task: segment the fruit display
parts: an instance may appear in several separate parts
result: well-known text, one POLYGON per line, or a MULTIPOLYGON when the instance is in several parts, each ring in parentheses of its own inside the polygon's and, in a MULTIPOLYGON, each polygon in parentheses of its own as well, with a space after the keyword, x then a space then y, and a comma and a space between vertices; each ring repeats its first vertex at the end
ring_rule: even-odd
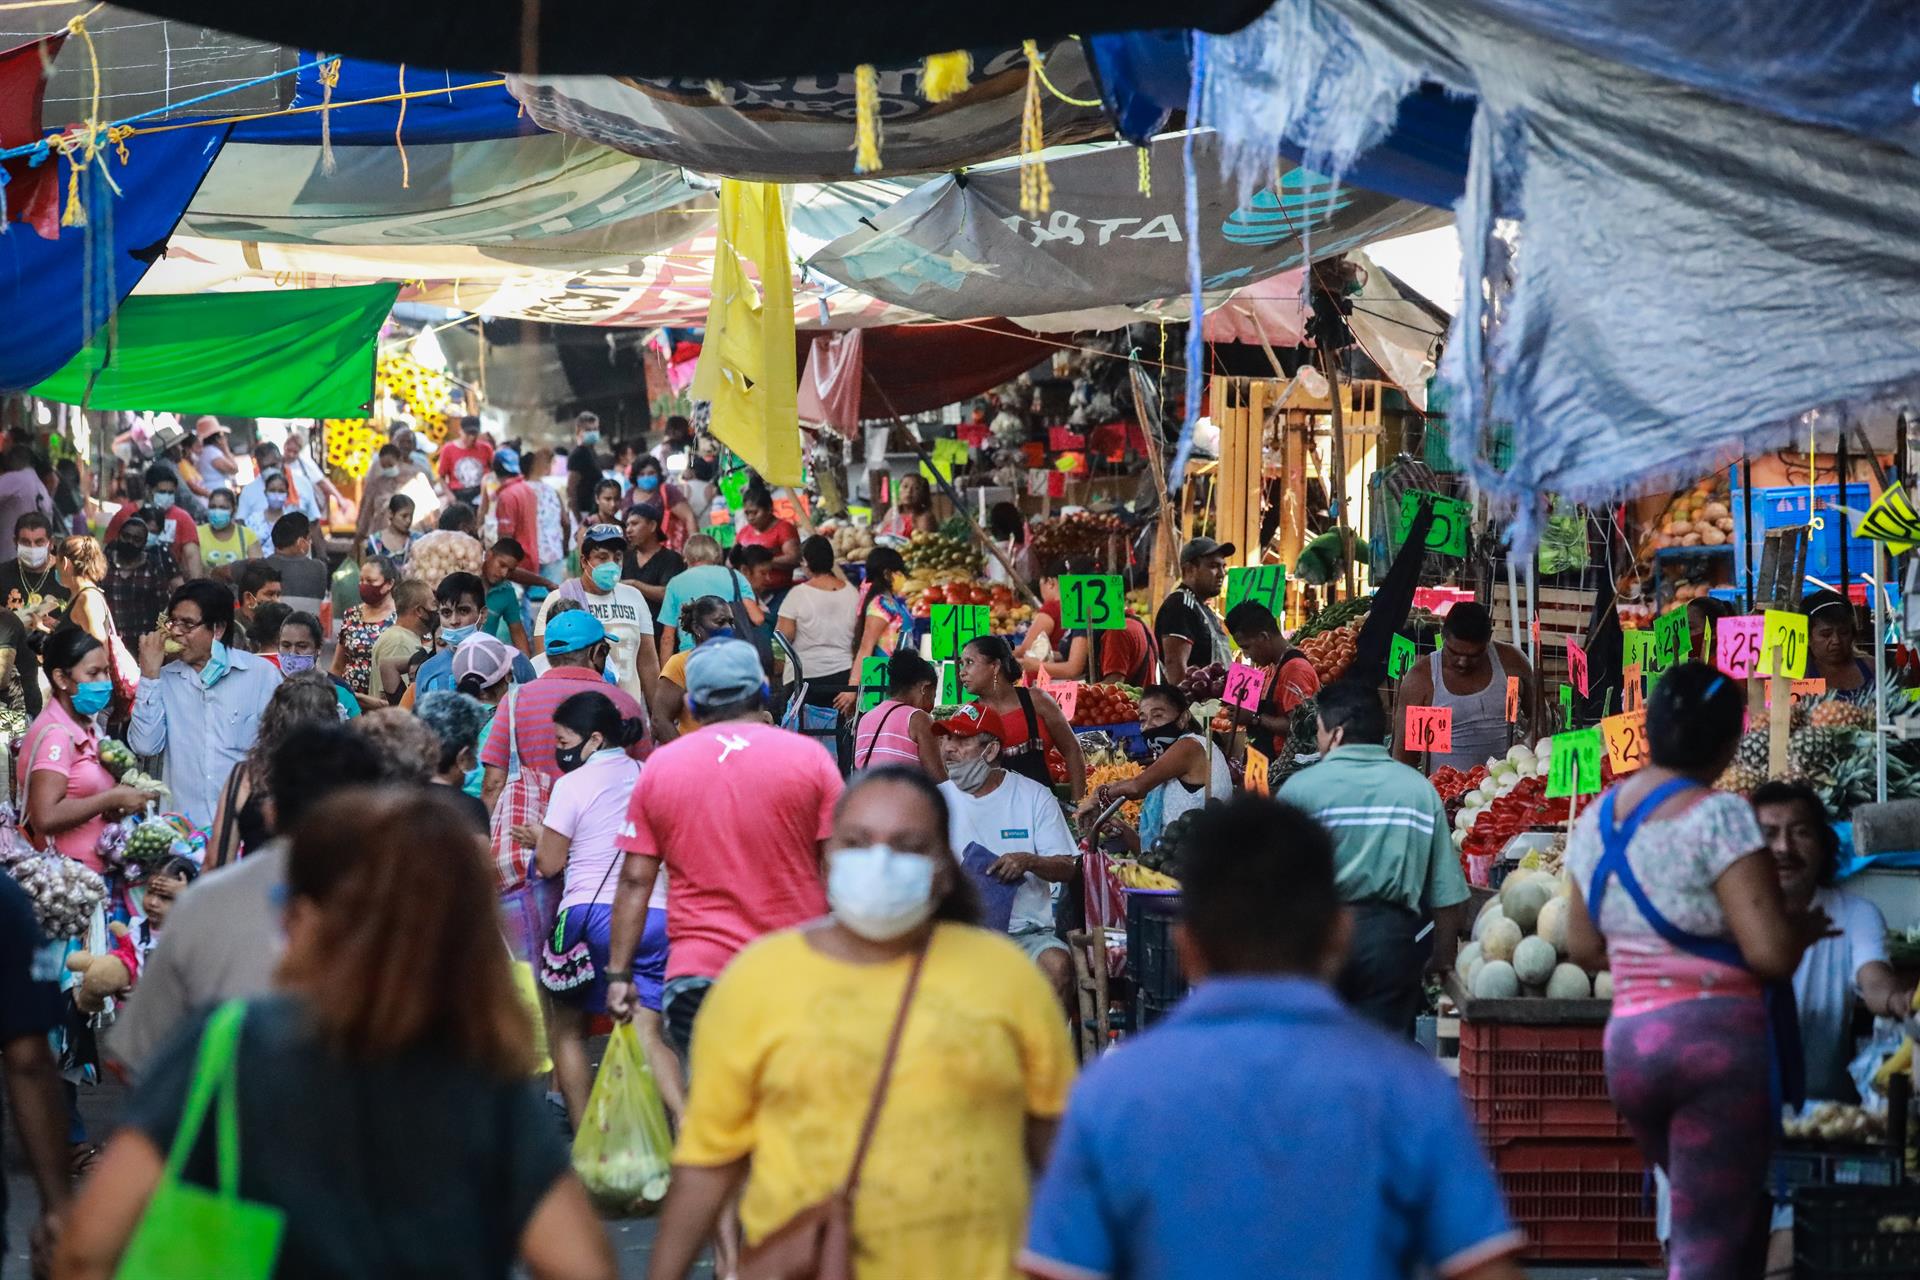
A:
POLYGON ((1180 886, 1179 881, 1170 876, 1132 861, 1115 862, 1115 871, 1124 886, 1134 889, 1177 890, 1180 886))
MULTIPOLYGON (((1845 818, 1856 806, 1876 800, 1876 763, 1871 709, 1834 698, 1796 700, 1790 723, 1786 768, 1778 777, 1811 785, 1835 819, 1845 818)), ((1733 762, 1716 781, 1716 789, 1748 794, 1770 779, 1770 730, 1761 723, 1741 736, 1733 762)), ((1920 798, 1920 742, 1891 736, 1887 745, 1887 799, 1920 798)))
MULTIPOLYGON (((1122 782, 1137 776, 1141 770, 1141 766, 1123 758, 1116 762, 1095 764, 1090 755, 1087 788, 1089 795, 1100 785, 1122 782)), ((1117 817, 1137 829, 1141 813, 1141 801, 1131 800, 1126 802, 1118 812, 1117 817)))
POLYGON ((1139 718, 1139 691, 1131 686, 1109 683, 1081 684, 1071 723, 1074 728, 1135 723, 1139 718))
POLYGON ((469 534, 453 530, 436 530, 418 538, 410 551, 405 573, 407 578, 436 584, 453 572, 463 572, 478 575, 485 557, 484 549, 479 541, 469 534))
POLYGON ((1215 663, 1202 667, 1189 667, 1179 684, 1180 690, 1191 704, 1218 699, 1224 696, 1227 668, 1224 664, 1215 663))
MULTIPOLYGON (((1488 760, 1484 779, 1462 793, 1454 820, 1453 842, 1464 858, 1497 856, 1514 834, 1567 821, 1572 807, 1566 798, 1547 800, 1545 793, 1551 751, 1550 740, 1542 740, 1535 749, 1519 743, 1505 756, 1488 760)), ((1611 782, 1611 766, 1603 759, 1601 787, 1611 782)))
POLYGON ((1268 778, 1269 795, 1277 795, 1285 780, 1318 760, 1318 732, 1317 699, 1307 697, 1292 710, 1288 736, 1269 765, 1268 778))
POLYGON ((1207 805, 1180 815, 1167 824, 1152 846, 1142 851, 1139 858, 1139 865, 1178 879, 1186 838, 1207 805))
POLYGON ((1322 686, 1331 683, 1343 676, 1355 657, 1358 635, 1364 622, 1357 620, 1298 642, 1296 647, 1312 661, 1322 686))
POLYGON ((1783 1108, 1782 1133, 1787 1139, 1814 1140, 1837 1143, 1876 1144, 1883 1142, 1886 1136, 1886 1116, 1862 1107, 1830 1101, 1810 1102, 1800 1109, 1783 1108))
POLYGON ((958 571, 970 577, 977 577, 984 572, 984 553, 965 536, 957 537, 945 532, 916 532, 911 537, 903 556, 910 572, 920 570, 945 570, 958 571))
POLYGON ((1475 922, 1469 942, 1460 949, 1454 967, 1467 991, 1478 1000, 1541 997, 1557 999, 1611 998, 1611 980, 1608 974, 1591 975, 1568 958, 1567 915, 1571 907, 1571 878, 1566 875, 1519 868, 1508 875, 1497 895, 1486 903, 1475 922))
POLYGON ((1729 501, 1727 477, 1724 473, 1716 473, 1701 481, 1690 490, 1675 498, 1654 528, 1649 548, 1655 551, 1674 547, 1725 546, 1733 539, 1734 525, 1729 501))
POLYGON ((118 740, 109 738, 102 742, 99 749, 99 757, 102 764, 114 777, 118 782, 128 770, 137 767, 137 758, 130 748, 118 740))
POLYGON ((1292 639, 1297 645, 1307 639, 1362 620, 1370 611, 1374 597, 1370 595, 1349 600, 1330 603, 1316 613, 1292 634, 1292 639))
POLYGON ((829 520, 817 525, 817 532, 828 538, 832 545, 836 561, 843 563, 864 563, 875 544, 871 529, 855 525, 851 521, 829 520))
POLYGON ((12 874, 32 901, 41 932, 48 939, 59 940, 85 936, 94 911, 106 898, 106 885, 99 875, 75 860, 51 853, 24 859, 12 867, 12 874))
POLYGON ((1032 606, 1019 599, 1009 587, 1002 585, 984 585, 973 576, 957 570, 917 572, 908 576, 904 588, 910 610, 916 618, 929 618, 933 604, 987 605, 990 610, 989 633, 997 635, 1019 635, 1029 626, 1034 613, 1032 606))
POLYGON ((1043 522, 1032 533, 1029 544, 1036 566, 1064 558, 1079 562, 1104 562, 1110 539, 1124 532, 1124 523, 1118 515, 1097 515, 1090 512, 1077 512, 1043 522))

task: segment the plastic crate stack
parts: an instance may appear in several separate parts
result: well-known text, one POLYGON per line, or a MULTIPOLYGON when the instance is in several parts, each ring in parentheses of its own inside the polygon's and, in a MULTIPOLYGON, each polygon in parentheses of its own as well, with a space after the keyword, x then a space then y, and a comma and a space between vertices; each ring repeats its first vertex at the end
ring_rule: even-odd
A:
POLYGON ((1525 1257, 1540 1261, 1658 1263, 1660 1253, 1655 1231, 1652 1185, 1644 1159, 1608 1096, 1604 1068, 1603 1025, 1530 1025, 1463 1019, 1459 1027, 1459 1082, 1468 1111, 1493 1160, 1511 1215, 1530 1240, 1525 1257))
POLYGON ((1180 909, 1180 894, 1170 891, 1128 890, 1126 927, 1128 965, 1135 984, 1133 1027, 1139 1031, 1162 1019, 1187 991, 1189 983, 1181 969, 1173 940, 1173 928, 1180 909))

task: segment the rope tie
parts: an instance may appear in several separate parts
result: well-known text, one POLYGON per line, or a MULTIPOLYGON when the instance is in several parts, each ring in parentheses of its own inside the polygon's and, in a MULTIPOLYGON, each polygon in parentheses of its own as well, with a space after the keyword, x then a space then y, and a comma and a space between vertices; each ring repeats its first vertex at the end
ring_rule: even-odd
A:
POLYGON ((410 166, 406 149, 402 136, 407 110, 408 99, 405 86, 406 64, 402 62, 398 68, 398 79, 397 84, 400 91, 400 104, 394 137, 402 165, 402 189, 410 189, 410 166))
POLYGON ((335 58, 321 66, 319 76, 322 87, 321 118, 322 175, 331 176, 336 172, 337 162, 332 148, 330 110, 334 91, 338 83, 341 67, 341 59, 335 58))
POLYGON ((856 129, 854 170, 857 175, 877 171, 881 166, 880 153, 882 130, 879 114, 879 94, 877 69, 871 64, 862 64, 856 68, 856 129))
POLYGON ((1032 219, 1049 210, 1052 187, 1045 164, 1040 155, 1044 148, 1044 123, 1041 82, 1044 77, 1041 55, 1036 42, 1030 39, 1023 41, 1022 48, 1028 63, 1028 75, 1020 129, 1021 164, 1020 169, 1020 202, 1023 213, 1032 219))

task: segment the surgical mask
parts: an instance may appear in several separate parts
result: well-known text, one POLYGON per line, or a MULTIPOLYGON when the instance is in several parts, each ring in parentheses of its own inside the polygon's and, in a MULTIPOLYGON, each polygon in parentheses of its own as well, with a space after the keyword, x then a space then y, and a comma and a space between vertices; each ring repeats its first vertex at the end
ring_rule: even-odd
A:
POLYGON ((286 505, 287 499, 287 491, 266 490, 266 500, 269 507, 282 507, 286 505))
POLYGON ((400 469, 397 465, 379 467, 379 475, 384 478, 393 478, 398 476, 400 469))
POLYGON ((79 682, 73 691, 72 700, 75 712, 84 717, 91 717, 106 709, 111 700, 113 688, 110 680, 79 682))
POLYGON ((441 627, 441 637, 449 648, 456 648, 478 631, 478 624, 471 624, 466 626, 456 627, 441 627))
POLYGON ((644 492, 652 492, 658 490, 660 483, 660 479, 657 475, 648 474, 640 477, 636 482, 637 487, 644 492))
POLYGON ((152 496, 153 505, 157 509, 163 511, 170 509, 175 505, 176 493, 169 491, 155 491, 152 496))
POLYGON ((571 748, 555 746, 555 761, 563 773, 570 773, 580 767, 588 757, 596 753, 587 749, 587 743, 593 740, 590 736, 571 748))
POLYGON ((948 778, 962 791, 971 793, 983 786, 994 766, 984 755, 947 765, 948 778))
POLYGON ((618 561, 607 561, 595 566, 590 572, 591 580, 602 593, 612 591, 619 581, 621 566, 618 561))
POLYGON ((582 433, 582 443, 586 445, 595 445, 599 443, 601 438, 601 432, 597 429, 590 429, 582 433))
POLYGON ((295 675, 314 669, 317 664, 317 656, 312 654, 303 654, 281 653, 279 661, 283 675, 295 675))
POLYGON ((16 544, 17 557, 27 567, 37 569, 45 565, 50 557, 51 547, 39 545, 16 544))
POLYGON ((888 942, 902 937, 926 922, 934 914, 933 885, 935 868, 931 858, 916 854, 896 852, 884 844, 863 848, 840 849, 829 856, 827 898, 835 919, 855 934, 872 942, 888 942))
POLYGON ((212 645, 209 659, 200 672, 200 678, 204 688, 210 689, 231 670, 229 651, 223 643, 216 641, 212 645))
POLYGON ((208 521, 210 526, 216 530, 225 529, 231 525, 234 512, 221 508, 208 508, 208 521))

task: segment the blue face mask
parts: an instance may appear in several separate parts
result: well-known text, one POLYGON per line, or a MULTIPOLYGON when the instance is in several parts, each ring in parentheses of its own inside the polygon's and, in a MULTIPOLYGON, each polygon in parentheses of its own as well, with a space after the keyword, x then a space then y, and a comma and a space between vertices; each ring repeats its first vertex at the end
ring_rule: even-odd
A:
POLYGON ((644 492, 652 492, 658 490, 660 483, 660 479, 657 475, 644 474, 636 482, 637 487, 644 492))
POLYGON ((599 443, 601 438, 601 432, 597 429, 590 429, 582 433, 582 443, 586 445, 595 445, 599 443))
POLYGON ((91 717, 106 709, 111 700, 113 688, 110 680, 79 682, 73 692, 72 701, 75 712, 84 717, 91 717))
POLYGON ((223 508, 208 508, 208 521, 211 527, 217 530, 228 528, 232 523, 234 512, 223 508))
POLYGON ((214 641, 208 661, 201 671, 199 676, 204 687, 210 689, 231 670, 229 651, 223 643, 214 641))
POLYGON ((602 593, 613 590, 619 580, 622 565, 617 561, 608 561, 595 566, 590 572, 591 580, 602 593))
POLYGON ((441 635, 448 648, 456 648, 478 631, 478 624, 473 624, 461 627, 442 627, 441 635))
POLYGON ((166 511, 174 506, 176 499, 175 493, 171 491, 155 491, 152 496, 152 502, 156 509, 166 511))

